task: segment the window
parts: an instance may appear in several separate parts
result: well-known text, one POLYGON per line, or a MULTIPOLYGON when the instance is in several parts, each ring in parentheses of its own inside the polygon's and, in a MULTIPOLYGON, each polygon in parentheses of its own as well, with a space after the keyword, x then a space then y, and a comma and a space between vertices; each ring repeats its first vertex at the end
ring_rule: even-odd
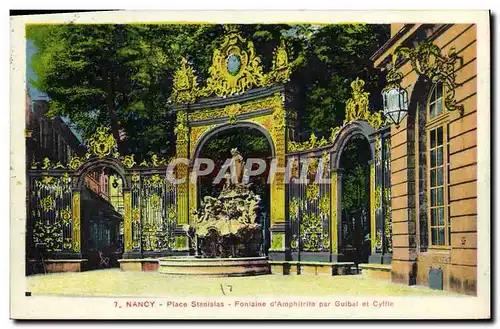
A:
POLYGON ((441 83, 436 85, 433 89, 431 93, 429 105, 429 119, 431 120, 443 114, 444 101, 443 98, 443 86, 441 83))
POLYGON ((40 139, 39 137, 40 144, 42 148, 45 147, 45 137, 44 135, 45 131, 44 126, 44 122, 41 118, 40 122, 40 126, 39 124, 40 130, 40 139))
POLYGON ((447 115, 444 107, 443 90, 442 84, 438 84, 431 90, 428 106, 428 114, 426 127, 427 133, 427 162, 428 188, 427 192, 428 204, 428 210, 430 245, 436 247, 443 247, 450 245, 450 233, 448 201, 448 191, 447 187, 448 181, 448 140, 447 136, 448 130, 446 119, 447 115))
POLYGON ((58 162, 60 154, 59 151, 59 136, 57 132, 53 131, 53 147, 54 157, 58 162))
POLYGON ((73 153, 69 145, 67 145, 66 148, 66 163, 70 163, 71 158, 73 157, 73 153))

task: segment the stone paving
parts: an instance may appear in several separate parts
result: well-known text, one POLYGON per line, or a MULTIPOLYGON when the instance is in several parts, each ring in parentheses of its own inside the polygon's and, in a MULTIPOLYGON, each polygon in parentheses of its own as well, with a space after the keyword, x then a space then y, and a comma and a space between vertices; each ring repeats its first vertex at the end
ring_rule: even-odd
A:
POLYGON ((90 296, 149 296, 153 297, 176 296, 219 296, 223 295, 223 290, 234 296, 316 296, 333 295, 356 296, 406 296, 410 295, 429 296, 460 296, 449 292, 432 290, 421 286, 407 286, 374 279, 360 275, 341 276, 281 275, 268 275, 249 277, 204 277, 168 276, 155 272, 123 272, 118 269, 108 269, 76 273, 60 273, 35 275, 27 277, 27 291, 31 291, 33 295, 67 295, 90 296))

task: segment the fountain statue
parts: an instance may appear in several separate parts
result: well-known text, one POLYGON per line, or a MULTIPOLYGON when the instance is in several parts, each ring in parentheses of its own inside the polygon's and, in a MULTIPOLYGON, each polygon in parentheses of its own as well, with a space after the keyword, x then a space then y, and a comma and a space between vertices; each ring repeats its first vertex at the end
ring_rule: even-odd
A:
POLYGON ((205 196, 201 203, 201 208, 193 213, 194 221, 189 225, 185 225, 184 230, 190 238, 191 244, 196 251, 195 256, 173 256, 159 259, 159 272, 168 275, 238 276, 270 274, 270 267, 267 257, 261 255, 261 223, 259 223, 259 215, 261 198, 250 189, 251 184, 244 182, 244 160, 237 149, 232 149, 231 174, 226 175, 223 189, 217 197, 205 196))
POLYGON ((194 212, 194 224, 190 231, 196 236, 193 240, 197 242, 195 248, 200 251, 202 257, 216 258, 233 257, 246 257, 257 256, 260 250, 261 236, 261 226, 258 221, 261 198, 250 189, 251 185, 243 182, 244 170, 244 159, 236 148, 231 150, 232 157, 230 174, 226 174, 224 187, 218 197, 205 196, 201 204, 201 209, 194 212))

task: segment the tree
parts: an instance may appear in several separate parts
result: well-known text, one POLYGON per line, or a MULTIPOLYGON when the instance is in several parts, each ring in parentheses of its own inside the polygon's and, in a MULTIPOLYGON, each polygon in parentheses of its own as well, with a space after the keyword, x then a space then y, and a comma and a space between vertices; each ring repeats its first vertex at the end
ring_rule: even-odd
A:
POLYGON ((381 100, 379 96, 381 76, 373 67, 369 57, 387 40, 389 30, 387 25, 352 24, 341 24, 318 27, 310 27, 302 32, 309 36, 304 39, 303 49, 299 54, 300 62, 293 77, 297 81, 301 82, 303 109, 299 114, 302 124, 302 131, 310 130, 321 136, 329 133, 331 128, 342 124, 345 117, 345 104, 351 93, 350 84, 357 76, 366 82, 365 89, 372 94, 371 105, 380 110, 381 100))
MULTIPOLYGON (((133 153, 140 159, 153 153, 162 154, 173 154, 175 150, 175 139, 173 133, 175 119, 168 101, 172 88, 172 78, 182 56, 187 56, 194 65, 200 84, 206 79, 214 48, 218 46, 225 32, 222 25, 201 24, 185 25, 164 24, 96 25, 32 25, 27 28, 27 38, 32 39, 37 49, 31 63, 38 78, 32 84, 50 97, 50 116, 67 116, 86 138, 92 133, 97 125, 106 125, 110 127, 122 153, 126 154, 133 153), (126 139, 120 139, 120 130, 126 133, 126 139)), ((388 26, 355 24, 314 26, 310 25, 262 24, 239 25, 241 33, 253 42, 265 68, 269 70, 272 63, 272 51, 283 37, 292 48, 294 73, 292 79, 298 87, 299 118, 302 131, 313 131, 321 136, 330 132, 330 128, 341 123, 344 116, 345 102, 350 96, 350 82, 359 76, 367 82, 366 89, 379 90, 379 77, 372 69, 369 57, 387 37, 388 26)))

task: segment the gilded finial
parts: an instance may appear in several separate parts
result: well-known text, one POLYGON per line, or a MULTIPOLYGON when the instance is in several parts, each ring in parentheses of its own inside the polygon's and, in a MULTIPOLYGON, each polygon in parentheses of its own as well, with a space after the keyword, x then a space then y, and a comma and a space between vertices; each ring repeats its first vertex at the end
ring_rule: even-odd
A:
POLYGON ((237 33, 239 32, 239 28, 237 24, 225 24, 224 26, 224 30, 228 33, 237 33))

